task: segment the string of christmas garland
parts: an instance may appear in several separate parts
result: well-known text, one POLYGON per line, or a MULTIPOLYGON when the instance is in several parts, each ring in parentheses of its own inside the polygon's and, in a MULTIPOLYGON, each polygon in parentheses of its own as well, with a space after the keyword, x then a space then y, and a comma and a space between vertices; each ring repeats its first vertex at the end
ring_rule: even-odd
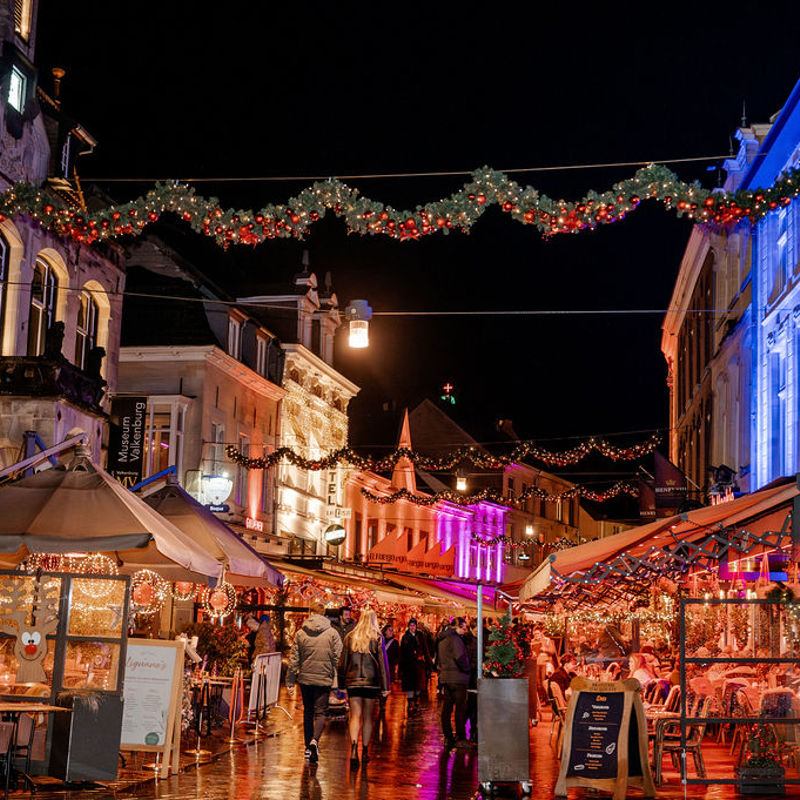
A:
POLYGON ((193 187, 178 182, 158 183, 142 197, 95 212, 65 206, 59 199, 28 183, 16 183, 1 196, 0 218, 21 214, 32 218, 58 234, 89 244, 123 235, 137 235, 163 213, 174 213, 196 232, 213 238, 224 249, 232 244, 256 245, 275 238, 305 238, 310 226, 330 211, 345 220, 349 232, 364 235, 384 235, 400 241, 414 241, 437 232, 468 231, 489 207, 496 206, 522 224, 536 227, 544 236, 578 232, 622 220, 645 199, 659 200, 669 209, 698 222, 724 225, 745 220, 753 224, 777 207, 787 205, 800 191, 800 170, 790 169, 769 188, 733 192, 703 189, 698 182, 686 183, 664 165, 651 164, 603 192, 588 191, 580 200, 554 200, 531 186, 522 187, 503 173, 486 166, 474 171, 469 182, 445 199, 401 211, 365 196, 337 179, 314 183, 282 204, 268 204, 258 211, 223 209, 216 198, 198 197, 193 187))
POLYGON ((550 493, 538 487, 530 487, 513 498, 505 496, 497 489, 487 488, 468 495, 452 490, 447 489, 428 495, 418 495, 404 488, 385 496, 377 495, 362 486, 360 492, 371 502, 382 505, 391 504, 405 500, 419 506, 431 506, 441 501, 445 501, 464 506, 471 505, 486 501, 508 506, 518 506, 533 496, 548 502, 552 502, 579 497, 596 502, 604 502, 623 494, 635 497, 640 493, 638 487, 628 482, 618 481, 606 491, 598 492, 579 485, 559 493, 550 493))
POLYGON ((267 469, 284 460, 299 468, 314 471, 329 469, 343 462, 366 471, 387 472, 392 470, 400 459, 407 459, 422 469, 435 472, 450 471, 462 463, 469 463, 481 469, 500 469, 528 458, 532 458, 552 466, 573 466, 595 451, 614 461, 633 461, 652 453, 661 441, 660 435, 654 433, 647 440, 628 447, 619 447, 597 438, 592 437, 570 449, 558 452, 539 447, 531 442, 524 442, 516 446, 509 455, 496 456, 474 447, 462 447, 443 457, 426 456, 410 448, 401 447, 381 458, 360 455, 349 447, 338 449, 319 459, 307 459, 288 447, 283 447, 263 456, 247 457, 233 445, 227 445, 226 450, 227 458, 248 469, 267 469))

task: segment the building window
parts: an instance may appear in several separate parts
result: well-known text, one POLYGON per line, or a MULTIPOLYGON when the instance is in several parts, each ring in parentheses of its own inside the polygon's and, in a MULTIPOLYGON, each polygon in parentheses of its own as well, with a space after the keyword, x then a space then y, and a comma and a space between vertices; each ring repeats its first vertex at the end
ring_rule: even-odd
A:
POLYGON ((31 287, 31 294, 28 335, 28 356, 39 356, 45 353, 45 342, 47 332, 54 322, 58 283, 56 275, 51 265, 45 260, 37 258, 34 270, 34 275, 31 287))
POLYGON ((239 361, 241 355, 242 320, 234 316, 229 316, 228 323, 227 350, 228 354, 239 361))
POLYGON ((81 369, 85 369, 89 351, 96 346, 98 329, 98 308, 97 304, 89 291, 83 290, 80 295, 76 332, 75 365, 81 369))
POLYGON ((366 552, 369 553, 377 542, 378 521, 374 519, 368 519, 367 524, 367 535, 366 552))
POLYGON ((785 287, 788 273, 788 215, 785 209, 779 212, 778 219, 777 242, 775 257, 775 264, 773 285, 770 297, 770 301, 775 300, 785 287))
MULTIPOLYGON (((247 505, 248 495, 249 470, 240 464, 236 465, 236 503, 241 506, 247 505)), ((238 438, 238 450, 244 457, 249 457, 250 453, 250 439, 247 435, 240 434, 238 438)))
POLYGON ((259 375, 266 376, 267 374, 269 340, 263 336, 256 336, 256 357, 255 370, 259 375))
POLYGON ((173 466, 180 477, 182 473, 182 456, 186 405, 190 402, 185 398, 169 398, 150 396, 148 400, 148 413, 145 434, 145 454, 144 477, 149 477, 173 466))
MULTIPOLYGON (((273 469, 268 470, 262 470, 261 505, 261 510, 269 514, 272 510, 272 499, 273 469)), ((270 452, 268 448, 264 448, 263 455, 267 456, 270 452)))
POLYGON ((225 429, 223 424, 211 423, 210 465, 209 473, 213 475, 222 474, 223 468, 225 464, 224 458, 225 436, 225 429))
POLYGON ((27 82, 27 77, 15 64, 11 69, 9 80, 8 99, 9 105, 21 114, 25 105, 25 101, 27 82))
POLYGON ((16 34, 20 36, 23 40, 27 41, 30 35, 32 11, 32 0, 14 0, 14 29, 16 34))
POLYGON ((782 476, 784 472, 786 439, 786 360, 781 353, 774 352, 770 357, 770 364, 772 391, 770 429, 771 472, 774 479, 782 476))

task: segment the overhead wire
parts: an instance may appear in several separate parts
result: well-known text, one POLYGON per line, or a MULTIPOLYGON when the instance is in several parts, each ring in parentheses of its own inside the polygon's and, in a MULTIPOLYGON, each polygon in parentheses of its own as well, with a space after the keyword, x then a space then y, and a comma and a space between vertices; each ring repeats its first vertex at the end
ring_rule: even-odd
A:
MULTIPOLYGON (((332 179, 350 180, 443 177, 459 177, 472 175, 475 170, 452 170, 448 171, 431 171, 380 173, 320 175, 197 177, 179 178, 178 183, 229 183, 315 181, 332 179)), ((608 168, 650 165, 717 161, 731 158, 730 154, 721 155, 609 162, 599 162, 575 164, 510 168, 497 170, 508 174, 608 168)), ((83 182, 110 183, 136 183, 163 182, 176 180, 174 175, 168 178, 140 177, 93 177, 83 178, 83 182)))

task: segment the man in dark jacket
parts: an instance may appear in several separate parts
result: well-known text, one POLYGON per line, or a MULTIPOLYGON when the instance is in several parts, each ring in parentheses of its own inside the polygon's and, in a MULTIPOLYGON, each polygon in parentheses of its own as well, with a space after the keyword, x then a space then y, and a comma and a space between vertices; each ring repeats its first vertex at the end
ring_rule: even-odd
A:
POLYGON ((290 694, 294 695, 295 683, 300 685, 304 709, 303 715, 305 746, 305 757, 312 761, 318 761, 318 743, 325 726, 329 694, 333 686, 342 649, 342 640, 324 613, 324 605, 318 601, 313 601, 310 606, 310 615, 294 639, 289 656, 286 684, 290 694))
POLYGON ((443 702, 441 722, 446 747, 471 747, 466 738, 466 720, 467 690, 470 680, 470 661, 462 637, 467 631, 466 621, 459 616, 440 636, 437 649, 438 655, 439 685, 443 687, 443 702), (456 734, 454 739, 451 719, 454 709, 456 734))
POLYGON ((339 634, 343 642, 345 637, 345 636, 355 628, 356 624, 351 615, 351 610, 349 606, 342 606, 339 611, 338 618, 333 620, 332 625, 339 634))

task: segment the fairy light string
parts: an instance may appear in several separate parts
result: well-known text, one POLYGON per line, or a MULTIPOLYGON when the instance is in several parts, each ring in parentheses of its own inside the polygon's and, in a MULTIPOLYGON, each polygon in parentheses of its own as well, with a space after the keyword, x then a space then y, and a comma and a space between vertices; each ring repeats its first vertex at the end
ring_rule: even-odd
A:
POLYGON ((86 244, 126 235, 137 236, 164 213, 172 213, 188 224, 194 232, 211 237, 223 248, 236 244, 256 245, 275 238, 305 238, 311 226, 329 212, 345 220, 348 232, 363 235, 383 235, 398 241, 415 241, 432 234, 469 230, 488 208, 495 206, 521 224, 534 227, 545 237, 563 233, 577 233, 622 220, 644 200, 654 199, 677 214, 702 223, 725 225, 746 221, 752 225, 772 210, 789 204, 800 192, 800 170, 788 169, 771 187, 733 192, 704 189, 698 182, 686 183, 664 165, 650 164, 601 193, 591 190, 578 200, 553 199, 530 186, 522 186, 504 173, 485 166, 473 171, 471 179, 448 197, 401 211, 364 195, 336 178, 315 182, 282 204, 268 204, 259 210, 223 209, 217 198, 198 196, 193 187, 177 182, 160 182, 140 198, 90 213, 84 209, 68 206, 44 190, 27 183, 16 183, 0 197, 0 219, 23 214, 56 233, 86 244))
POLYGON ((296 467, 306 470, 317 471, 334 467, 340 463, 345 463, 365 471, 384 472, 392 471, 400 459, 407 459, 422 469, 433 472, 450 471, 462 463, 469 463, 480 469, 498 470, 530 458, 552 466, 566 467, 575 465, 593 452, 597 452, 613 461, 632 461, 637 460, 653 452, 661 441, 660 434, 653 434, 645 440, 632 446, 622 447, 613 445, 603 439, 592 437, 571 448, 559 452, 540 447, 531 442, 522 442, 507 455, 495 455, 476 447, 461 447, 442 457, 427 456, 409 447, 400 447, 383 457, 362 456, 349 447, 337 449, 318 459, 307 459, 290 447, 281 447, 268 454, 256 457, 245 456, 235 445, 227 445, 226 452, 228 459, 248 469, 269 469, 284 460, 296 467))

